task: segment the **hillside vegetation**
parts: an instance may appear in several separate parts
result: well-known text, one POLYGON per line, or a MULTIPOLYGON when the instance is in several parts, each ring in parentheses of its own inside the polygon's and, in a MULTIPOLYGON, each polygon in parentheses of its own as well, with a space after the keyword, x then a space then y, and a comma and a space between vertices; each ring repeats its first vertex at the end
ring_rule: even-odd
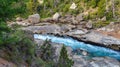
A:
MULTIPOLYGON (((61 12, 63 15, 68 14, 76 15, 82 13, 86 16, 84 16, 86 20, 87 19, 93 19, 106 17, 107 19, 108 20, 118 19, 116 18, 120 17, 120 12, 119 14, 120 8, 119 10, 120 4, 120 0, 44 0, 43 1, 44 2, 41 4, 38 2, 34 0, 30 0, 27 5, 27 6, 29 9, 30 13, 38 12, 41 16, 43 18, 49 17, 53 15, 56 12, 61 12), (75 3, 77 7, 75 8, 77 9, 70 9, 70 6, 73 4, 71 3, 75 3)), ((42 0, 40 0, 41 2, 42 0)))
MULTIPOLYGON (((47 56, 47 58, 51 57, 52 50, 50 53, 50 48, 48 48, 52 46, 46 45, 47 44, 49 44, 49 41, 45 41, 47 42, 44 44, 48 47, 42 46, 41 48, 43 51, 41 55, 41 57, 36 57, 36 47, 34 41, 29 38, 28 37, 24 31, 19 30, 16 28, 12 29, 7 26, 6 22, 9 21, 13 20, 17 17, 23 17, 25 18, 32 14, 39 13, 41 18, 45 18, 50 17, 57 12, 61 13, 62 15, 63 16, 67 14, 71 14, 71 15, 75 16, 82 13, 84 18, 84 20, 98 20, 104 18, 102 17, 106 17, 106 23, 103 23, 102 25, 106 24, 109 21, 119 21, 120 13, 120 8, 119 10, 120 4, 120 0, 0 0, 0 52, 4 54, 0 54, 0 57, 12 62, 19 66, 20 65, 24 63, 27 63, 29 66, 30 67, 33 62, 37 63, 38 67, 43 65, 43 67, 47 67, 49 66, 53 67, 57 65, 59 65, 56 67, 60 67, 64 66, 68 67, 72 66, 74 62, 68 58, 67 52, 65 47, 63 45, 60 55, 61 53, 60 58, 58 62, 58 64, 56 64, 50 59, 46 59, 47 56), (74 3, 75 3, 77 7, 74 9, 70 9, 70 6, 74 3), (63 63, 64 64, 59 64, 59 63, 63 63), (65 61, 66 63, 62 62, 65 61), (68 64, 69 63, 71 64, 68 64), (44 66, 45 65, 47 66, 44 66)), ((97 23, 93 25, 97 27, 99 26, 101 27, 101 21, 97 22, 99 23, 97 23)))

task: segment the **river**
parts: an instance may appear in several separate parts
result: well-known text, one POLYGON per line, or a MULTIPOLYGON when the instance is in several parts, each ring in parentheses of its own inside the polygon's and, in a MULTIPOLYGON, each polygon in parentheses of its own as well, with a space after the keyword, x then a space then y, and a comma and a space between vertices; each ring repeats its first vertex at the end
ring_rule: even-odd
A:
POLYGON ((97 46, 91 44, 87 44, 83 42, 79 42, 78 40, 73 39, 69 37, 59 37, 51 35, 44 35, 38 34, 34 34, 34 38, 38 39, 47 40, 45 39, 50 39, 51 41, 51 42, 64 44, 65 46, 69 46, 73 49, 75 50, 76 49, 81 49, 86 51, 92 55, 92 56, 99 57, 105 57, 106 56, 114 58, 120 60, 120 52, 118 51, 113 50, 108 48, 97 46))

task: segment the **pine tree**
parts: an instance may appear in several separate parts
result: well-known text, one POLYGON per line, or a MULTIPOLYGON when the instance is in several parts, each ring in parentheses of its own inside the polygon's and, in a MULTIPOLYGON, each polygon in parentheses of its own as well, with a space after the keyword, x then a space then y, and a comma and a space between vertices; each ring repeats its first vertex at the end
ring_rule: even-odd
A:
POLYGON ((58 66, 56 67, 71 67, 72 66, 74 62, 70 59, 68 57, 67 51, 65 46, 63 46, 61 50, 59 59, 58 64, 58 66))

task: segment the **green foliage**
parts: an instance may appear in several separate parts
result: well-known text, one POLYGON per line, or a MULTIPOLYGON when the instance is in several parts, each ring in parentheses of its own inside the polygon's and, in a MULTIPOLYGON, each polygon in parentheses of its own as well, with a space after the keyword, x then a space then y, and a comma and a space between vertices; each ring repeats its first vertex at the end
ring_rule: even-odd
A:
POLYGON ((98 4, 98 8, 97 17, 101 18, 105 16, 106 8, 105 10, 106 4, 105 0, 101 0, 98 4))
POLYGON ((38 11, 39 5, 38 0, 29 0, 29 2, 27 4, 27 8, 29 12, 29 14, 33 14, 38 12, 39 10, 38 11))
POLYGON ((109 21, 101 22, 103 21, 99 21, 95 23, 93 23, 93 28, 98 28, 103 27, 109 24, 109 21))
POLYGON ((54 54, 53 48, 50 43, 50 41, 46 40, 45 40, 44 44, 41 46, 40 51, 41 49, 40 55, 41 59, 45 61, 52 61, 53 59, 53 52, 54 54))
POLYGON ((10 33, 6 33, 5 35, 5 32, 3 38, 2 36, 3 40, 2 38, 3 42, 4 43, 0 44, 0 48, 2 48, 0 50, 3 50, 5 54, 6 55, 1 56, 0 54, 0 56, 5 58, 6 59, 18 64, 19 63, 23 63, 21 62, 25 61, 30 64, 32 61, 33 56, 34 58, 35 51, 35 47, 33 42, 29 39, 28 38, 25 34, 24 36, 25 33, 22 31, 14 30, 14 33, 13 31, 10 33))
POLYGON ((0 35, 1 33, 6 31, 7 33, 9 30, 9 29, 4 21, 0 21, 0 35))
POLYGON ((107 12, 106 15, 106 19, 108 20, 112 20, 113 16, 113 14, 110 10, 110 12, 107 12))
POLYGON ((67 51, 65 46, 63 46, 61 50, 59 59, 58 63, 58 67, 72 67, 72 66, 74 62, 70 59, 68 58, 67 51))
POLYGON ((26 9, 25 6, 25 4, 26 0, 0 0, 0 16, 1 14, 0 19, 5 20, 9 18, 11 18, 18 14, 24 13, 26 9))

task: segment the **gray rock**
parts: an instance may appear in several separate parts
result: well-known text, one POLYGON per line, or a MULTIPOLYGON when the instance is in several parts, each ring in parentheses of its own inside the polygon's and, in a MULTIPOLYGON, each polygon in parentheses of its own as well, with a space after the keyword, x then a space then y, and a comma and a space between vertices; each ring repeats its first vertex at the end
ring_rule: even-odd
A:
POLYGON ((108 57, 96 57, 88 60, 82 57, 83 56, 74 55, 73 57, 74 63, 73 67, 120 67, 120 65, 119 61, 116 60, 108 57))
POLYGON ((28 20, 29 22, 35 24, 33 23, 38 23, 40 20, 40 15, 38 14, 32 14, 34 15, 30 15, 28 18, 28 20))
POLYGON ((91 32, 87 34, 82 36, 81 39, 85 41, 88 41, 96 43, 103 44, 105 46, 112 46, 117 45, 119 48, 120 44, 120 39, 115 38, 110 36, 106 36, 97 32, 91 32))
POLYGON ((79 22, 83 20, 83 14, 80 14, 76 16, 76 20, 79 22))
POLYGON ((72 16, 72 24, 78 24, 78 22, 74 16, 72 16))
POLYGON ((56 25, 52 24, 54 25, 50 25, 40 26, 31 26, 23 28, 21 29, 28 30, 29 30, 33 32, 34 33, 42 33, 43 34, 52 33, 56 34, 60 32, 60 27, 57 25, 56 25))
POLYGON ((19 21, 15 23, 22 26, 28 26, 32 24, 28 22, 30 21, 26 20, 21 21, 19 23, 19 21))
POLYGON ((88 33, 86 31, 82 30, 73 30, 66 33, 68 35, 82 35, 88 33))
POLYGON ((73 16, 68 14, 69 15, 65 15, 65 16, 60 18, 59 21, 59 22, 68 23, 73 23, 73 16))
POLYGON ((54 62, 57 62, 59 59, 61 49, 63 45, 62 44, 60 45, 61 44, 56 45, 58 44, 52 46, 55 48, 54 59, 53 58, 54 62))
POLYGON ((88 23, 86 23, 86 27, 90 29, 93 27, 92 22, 93 21, 88 21, 88 23))
POLYGON ((87 62, 83 57, 76 55, 74 55, 72 59, 74 61, 74 65, 71 67, 84 67, 88 64, 88 60, 87 62))
POLYGON ((90 66, 97 67, 95 66, 102 67, 120 67, 120 65, 119 61, 116 60, 112 58, 108 57, 96 57, 91 59, 94 60, 88 64, 92 65, 90 66))
POLYGON ((114 38, 115 37, 105 36, 107 37, 102 37, 101 42, 102 43, 105 45, 111 45, 115 44, 119 46, 120 46, 120 39, 114 38))

